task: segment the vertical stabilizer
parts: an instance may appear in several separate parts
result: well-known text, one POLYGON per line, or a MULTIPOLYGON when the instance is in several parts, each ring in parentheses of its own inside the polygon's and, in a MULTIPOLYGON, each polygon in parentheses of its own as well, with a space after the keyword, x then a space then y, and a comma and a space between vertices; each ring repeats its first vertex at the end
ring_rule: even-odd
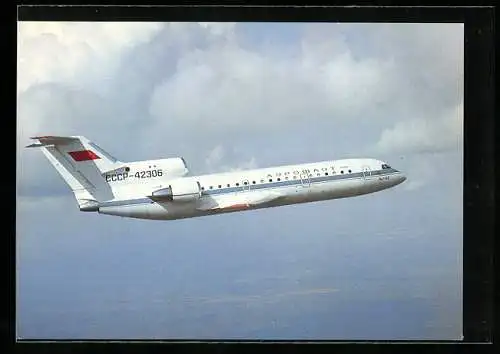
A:
POLYGON ((82 136, 72 136, 68 137, 52 136, 32 137, 36 142, 26 147, 40 147, 43 153, 73 191, 81 210, 86 211, 92 211, 97 209, 98 202, 113 199, 113 192, 103 176, 103 173, 118 168, 122 163, 110 155, 94 143, 82 136))

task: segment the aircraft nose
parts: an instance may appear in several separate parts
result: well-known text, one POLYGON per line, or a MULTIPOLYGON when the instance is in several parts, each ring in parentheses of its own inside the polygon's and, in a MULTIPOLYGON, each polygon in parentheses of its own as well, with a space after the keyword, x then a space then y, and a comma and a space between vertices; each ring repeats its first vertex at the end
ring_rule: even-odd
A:
POLYGON ((397 177, 397 184, 403 183, 407 178, 404 174, 400 173, 399 173, 397 177))

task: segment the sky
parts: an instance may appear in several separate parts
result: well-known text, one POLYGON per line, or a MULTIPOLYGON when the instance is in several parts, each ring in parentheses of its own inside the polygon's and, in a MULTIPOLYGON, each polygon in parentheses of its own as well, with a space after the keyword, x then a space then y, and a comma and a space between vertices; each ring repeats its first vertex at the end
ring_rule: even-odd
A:
POLYGON ((18 22, 17 121, 17 338, 46 339, 339 339, 343 340, 460 339, 462 335, 462 205, 463 159, 463 24, 317 23, 166 23, 18 22), (32 135, 85 135, 121 161, 127 161, 184 156, 192 174, 197 174, 356 157, 377 158, 406 174, 407 181, 394 188, 366 196, 175 221, 145 221, 80 212, 70 190, 40 151, 24 148, 32 135))

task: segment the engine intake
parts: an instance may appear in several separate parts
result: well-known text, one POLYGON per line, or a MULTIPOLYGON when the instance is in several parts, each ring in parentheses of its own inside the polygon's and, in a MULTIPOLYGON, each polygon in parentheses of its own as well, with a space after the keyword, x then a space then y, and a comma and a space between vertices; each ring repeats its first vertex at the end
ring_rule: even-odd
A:
POLYGON ((152 193, 152 197, 156 199, 165 200, 175 202, 189 202, 197 200, 201 197, 201 187, 199 181, 194 181, 190 179, 181 179, 172 182, 168 187, 157 190, 152 193))

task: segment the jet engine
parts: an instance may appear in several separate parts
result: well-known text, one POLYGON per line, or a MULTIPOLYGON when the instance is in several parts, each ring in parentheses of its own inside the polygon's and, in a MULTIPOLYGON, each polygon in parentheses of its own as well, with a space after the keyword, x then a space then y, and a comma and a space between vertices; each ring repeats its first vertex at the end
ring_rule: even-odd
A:
POLYGON ((123 163, 114 169, 103 173, 103 176, 124 173, 130 173, 129 171, 142 173, 143 178, 145 173, 141 171, 150 170, 150 177, 176 178, 185 176, 190 172, 183 157, 172 157, 174 158, 169 158, 153 160, 140 161, 123 163))
POLYGON ((199 182, 194 180, 190 178, 182 179, 175 180, 170 183, 168 187, 157 190, 152 193, 152 198, 160 200, 170 201, 175 202, 189 202, 197 200, 201 197, 201 187, 199 182))
POLYGON ((168 158, 159 160, 152 160, 150 164, 155 164, 159 167, 161 167, 165 176, 176 177, 183 177, 189 173, 186 162, 185 162, 184 158, 180 157, 176 157, 172 158, 168 158))

